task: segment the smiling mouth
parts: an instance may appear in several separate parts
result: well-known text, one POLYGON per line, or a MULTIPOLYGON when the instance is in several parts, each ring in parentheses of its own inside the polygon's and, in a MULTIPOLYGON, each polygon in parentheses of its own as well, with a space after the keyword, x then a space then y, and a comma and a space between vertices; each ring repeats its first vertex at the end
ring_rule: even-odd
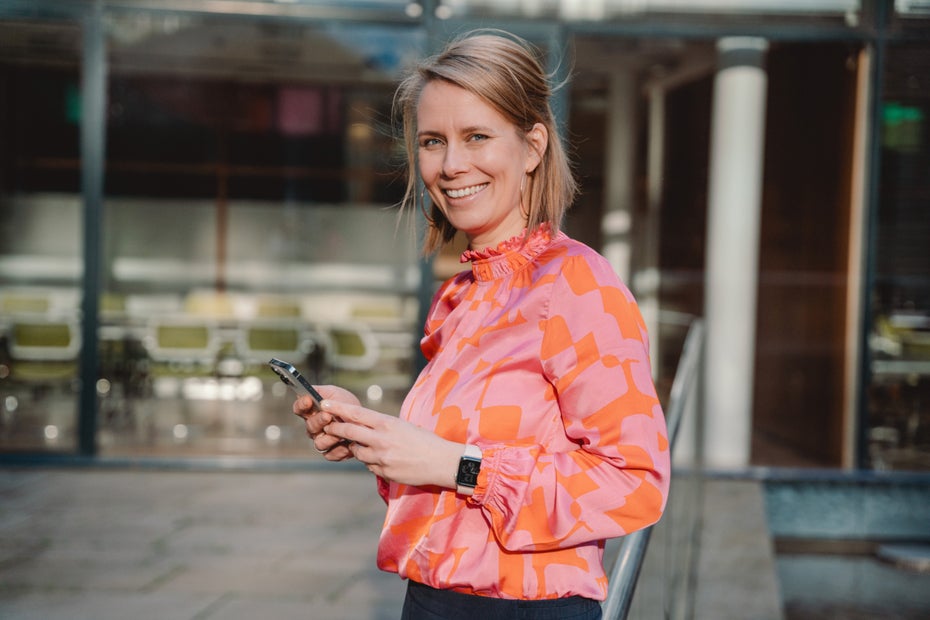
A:
POLYGON ((461 198, 473 195, 479 192, 489 185, 485 182, 484 184, 476 185, 460 189, 451 189, 443 190, 444 194, 451 198, 461 198))

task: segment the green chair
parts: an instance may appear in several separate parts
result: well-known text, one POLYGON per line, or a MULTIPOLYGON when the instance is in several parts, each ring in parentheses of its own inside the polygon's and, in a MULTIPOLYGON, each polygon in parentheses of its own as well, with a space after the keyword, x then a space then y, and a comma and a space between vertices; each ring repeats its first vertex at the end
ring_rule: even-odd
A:
POLYGON ((148 324, 148 332, 144 343, 150 362, 150 373, 155 376, 170 375, 183 376, 212 374, 219 352, 221 344, 215 324, 206 320, 183 318, 155 318, 148 324))
POLYGON ((37 314, 44 315, 50 310, 50 302, 47 296, 39 294, 12 292, 6 292, 0 299, 0 314, 6 315, 25 314, 37 314))
POLYGON ((248 366, 263 365, 272 357, 299 363, 315 346, 315 340, 309 335, 304 323, 288 319, 270 319, 264 318, 243 323, 239 328, 236 349, 239 358, 248 366))
POLYGON ((329 343, 328 358, 331 366, 336 370, 367 371, 372 369, 378 361, 380 356, 378 342, 371 330, 366 325, 359 323, 346 323, 328 326, 327 334, 329 343))
POLYGON ((29 316, 12 319, 7 336, 11 361, 10 376, 14 381, 36 385, 70 382, 77 377, 77 363, 81 346, 80 326, 75 318, 56 319, 51 317, 29 316))

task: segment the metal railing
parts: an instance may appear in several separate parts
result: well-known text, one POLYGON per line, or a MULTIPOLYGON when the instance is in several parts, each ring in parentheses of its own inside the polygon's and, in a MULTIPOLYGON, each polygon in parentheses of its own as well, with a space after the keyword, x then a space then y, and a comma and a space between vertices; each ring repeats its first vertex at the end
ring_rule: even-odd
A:
POLYGON ((603 620, 625 620, 630 616, 638 586, 648 585, 643 617, 654 618, 658 617, 669 618, 687 617, 693 595, 693 564, 695 560, 695 544, 700 523, 700 423, 704 323, 696 318, 689 327, 669 395, 666 418, 673 459, 686 448, 693 448, 692 466, 681 470, 673 468, 672 486, 666 511, 659 523, 632 533, 622 539, 610 577, 608 595, 603 605, 603 620), (650 584, 640 584, 648 558, 656 555, 656 569, 649 574, 650 584), (691 445, 685 447, 677 440, 684 420, 689 423, 691 445), (650 541, 654 533, 663 538, 661 548, 654 553, 650 541))

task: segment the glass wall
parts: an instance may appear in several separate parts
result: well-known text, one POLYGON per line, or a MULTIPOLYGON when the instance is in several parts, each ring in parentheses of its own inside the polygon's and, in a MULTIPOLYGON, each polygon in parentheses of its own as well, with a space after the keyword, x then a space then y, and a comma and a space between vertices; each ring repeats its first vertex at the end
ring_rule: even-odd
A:
POLYGON ((677 361, 687 317, 702 314, 710 134, 718 38, 736 33, 765 37, 767 92, 753 415, 753 462, 758 465, 840 466, 853 460, 874 468, 927 469, 927 282, 926 171, 928 162, 926 20, 901 1, 887 23, 875 18, 891 5, 842 0, 815 2, 298 2, 192 3, 182 10, 162 10, 156 1, 101 4, 106 59, 105 164, 99 247, 84 248, 81 132, 82 21, 90 3, 14 2, 0 7, 0 417, 0 452, 78 452, 81 341, 85 319, 97 326, 95 443, 100 455, 308 457, 306 437, 290 412, 292 397, 264 365, 272 355, 293 362, 313 380, 344 384, 375 409, 396 412, 414 372, 420 305, 437 281, 461 269, 456 244, 432 262, 432 278, 421 276, 415 221, 394 210, 405 183, 390 125, 391 98, 401 69, 451 35, 498 19, 552 53, 547 66, 568 82, 556 98, 583 190, 566 223, 567 233, 601 251, 630 285, 651 322, 658 384, 666 388, 677 361), (882 123, 880 157, 857 169, 856 148, 873 120, 882 123), (855 256, 856 213, 874 208, 865 258, 855 256), (852 317, 857 285, 868 290, 867 336, 852 317), (868 370, 860 381, 847 373, 862 339, 868 370), (875 203, 856 206, 856 187, 868 185, 877 170, 875 203), (80 317, 84 290, 99 296, 99 317, 80 317), (880 119, 861 112, 871 86, 882 99, 880 119), (86 258, 100 264, 99 283, 82 279, 86 258), (869 85, 870 59, 881 62, 882 84, 869 85), (877 28, 889 42, 873 56, 877 28))
POLYGON ((81 344, 80 301, 83 264, 79 150, 82 31, 79 22, 61 19, 37 21, 0 21, 0 343, 0 450, 70 452, 76 451, 79 363, 81 344))
POLYGON ((410 29, 240 20, 125 12, 108 21, 111 62, 107 135, 105 250, 106 299, 113 304, 103 315, 104 362, 114 381, 100 408, 100 447, 105 454, 306 455, 307 437, 290 411, 293 397, 267 368, 268 358, 277 357, 293 363, 314 382, 334 382, 353 390, 365 403, 394 412, 411 380, 418 275, 416 237, 394 208, 403 189, 389 126, 391 98, 399 69, 421 53, 422 38, 410 29))
MULTIPOLYGON (((198 14, 123 11, 104 14, 107 60, 105 195, 102 228, 96 440, 101 455, 191 455, 306 456, 307 439, 290 410, 293 398, 265 364, 272 355, 293 363, 314 382, 336 382, 351 389, 367 404, 395 412, 412 378, 420 273, 415 222, 394 209, 405 185, 390 126, 391 99, 400 69, 423 52, 423 32, 409 27, 231 18, 198 14)), ((76 451, 83 259, 79 130, 81 113, 79 23, 3 21, 2 52, 0 254, 3 330, 1 451, 76 451)))
POLYGON ((871 382, 867 392, 867 455, 869 467, 876 469, 930 470, 930 243, 930 218, 926 215, 930 204, 930 82, 930 45, 923 42, 889 45, 881 109, 880 180, 878 190, 879 197, 873 250, 874 284, 871 294, 872 323, 869 341, 871 382))

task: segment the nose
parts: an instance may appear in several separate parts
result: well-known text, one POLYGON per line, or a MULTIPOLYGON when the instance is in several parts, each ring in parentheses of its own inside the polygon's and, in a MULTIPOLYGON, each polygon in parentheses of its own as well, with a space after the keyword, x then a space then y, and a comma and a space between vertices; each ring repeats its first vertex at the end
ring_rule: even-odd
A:
POLYGON ((442 171, 444 176, 449 177, 453 177, 468 170, 469 160, 467 151, 462 145, 458 145, 450 142, 446 147, 444 153, 442 171))

